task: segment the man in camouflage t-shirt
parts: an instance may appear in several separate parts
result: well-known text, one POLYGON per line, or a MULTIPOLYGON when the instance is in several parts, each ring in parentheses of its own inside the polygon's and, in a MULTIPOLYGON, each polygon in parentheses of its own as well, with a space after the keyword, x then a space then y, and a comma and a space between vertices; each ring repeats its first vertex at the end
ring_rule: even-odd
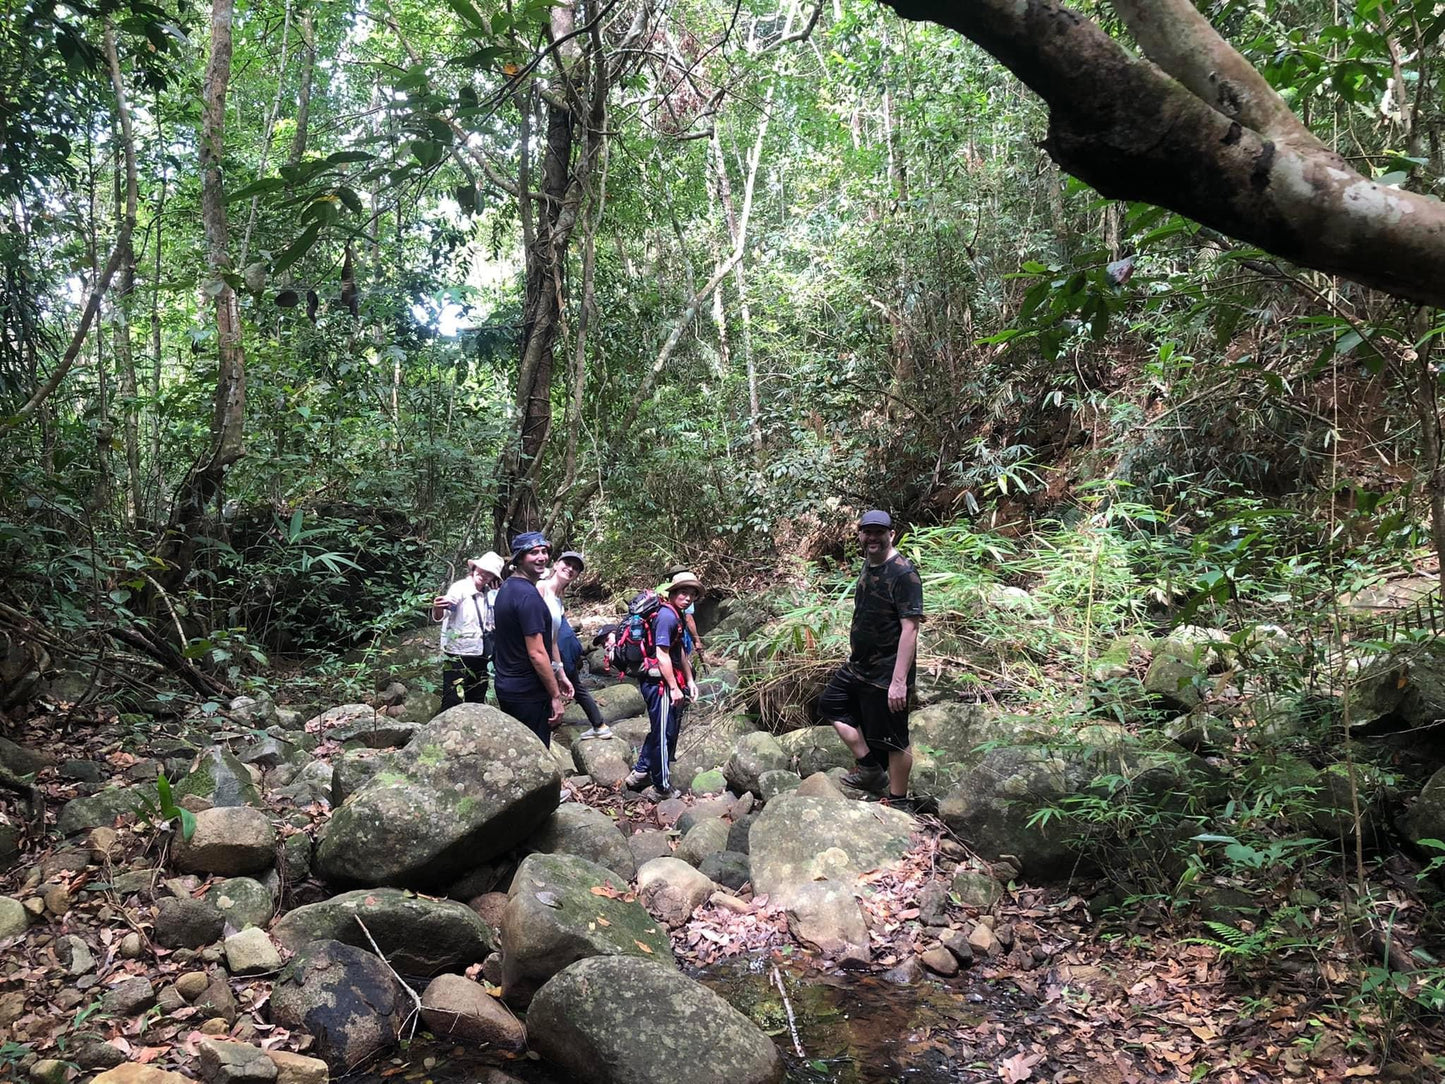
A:
POLYGON ((819 717, 831 723, 858 760, 856 769, 844 776, 844 782, 854 788, 887 793, 886 802, 911 810, 914 805, 907 797, 912 761, 908 732, 909 700, 914 682, 916 648, 923 607, 921 579, 915 566, 894 548, 895 537, 889 513, 871 509, 860 518, 858 536, 865 560, 855 591, 850 657, 830 680, 819 702, 819 717))

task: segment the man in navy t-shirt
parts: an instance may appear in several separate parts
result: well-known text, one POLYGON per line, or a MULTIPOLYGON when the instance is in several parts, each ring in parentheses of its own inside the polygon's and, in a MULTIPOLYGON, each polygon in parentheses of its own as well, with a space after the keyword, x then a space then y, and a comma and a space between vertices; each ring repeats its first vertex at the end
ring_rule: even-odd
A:
POLYGON ((660 797, 676 795, 670 776, 670 761, 674 759, 682 717, 695 690, 690 657, 684 649, 685 625, 681 614, 702 594, 703 585, 690 571, 680 571, 667 585, 666 600, 653 619, 653 639, 655 647, 655 666, 645 663, 639 686, 649 711, 650 726, 649 733, 626 784, 629 788, 638 789, 650 778, 660 797))
POLYGON ((550 563, 550 546, 541 532, 525 532, 512 539, 512 562, 516 572, 502 584, 494 603, 495 641, 493 660, 495 692, 500 709, 525 724, 548 746, 552 731, 561 723, 565 698, 572 696, 572 688, 560 666, 552 660, 552 618, 535 585, 550 563))

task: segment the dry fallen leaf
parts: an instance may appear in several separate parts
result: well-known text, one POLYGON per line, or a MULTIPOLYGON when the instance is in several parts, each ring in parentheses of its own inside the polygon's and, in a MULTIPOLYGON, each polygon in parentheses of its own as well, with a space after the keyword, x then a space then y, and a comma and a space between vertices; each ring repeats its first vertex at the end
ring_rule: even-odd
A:
POLYGON ((653 954, 652 948, 639 940, 635 940, 634 942, 640 950, 649 955, 653 954))

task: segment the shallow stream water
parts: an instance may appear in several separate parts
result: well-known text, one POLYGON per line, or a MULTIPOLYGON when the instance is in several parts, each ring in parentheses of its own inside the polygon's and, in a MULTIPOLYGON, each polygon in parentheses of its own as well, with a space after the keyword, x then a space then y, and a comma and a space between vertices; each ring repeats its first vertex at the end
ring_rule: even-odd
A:
MULTIPOLYGON (((947 984, 928 980, 904 988, 874 975, 816 972, 788 964, 777 965, 787 997, 787 1006, 777 987, 770 958, 736 959, 692 974, 772 1036, 785 1060, 788 1084, 947 1084, 972 1079, 969 1052, 957 1036, 958 1029, 972 1026, 1022 997, 1010 987, 963 975, 947 984)), ((347 1079, 365 1084, 424 1082, 431 1084, 479 1084, 493 1066, 528 1084, 572 1084, 544 1063, 522 1059, 507 1059, 442 1043, 415 1041, 402 1056, 378 1063, 347 1079)), ((678 1080, 685 1083, 688 1072, 679 1066, 678 1080)))

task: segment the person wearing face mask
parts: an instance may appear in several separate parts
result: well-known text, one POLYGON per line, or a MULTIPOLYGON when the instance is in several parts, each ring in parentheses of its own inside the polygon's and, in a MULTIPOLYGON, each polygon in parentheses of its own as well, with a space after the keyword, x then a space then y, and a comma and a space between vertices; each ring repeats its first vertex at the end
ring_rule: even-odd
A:
POLYGON ((590 727, 579 735, 579 740, 611 739, 613 735, 592 695, 582 684, 579 671, 583 652, 581 643, 566 618, 563 598, 568 588, 586 569, 583 555, 576 551, 565 551, 553 565, 550 574, 538 583, 538 589, 552 616, 553 640, 553 659, 562 665, 562 671, 573 688, 575 701, 582 708, 590 727))
POLYGON ((523 723, 549 747, 553 730, 561 723, 565 702, 574 692, 559 662, 553 658, 552 617, 536 586, 550 564, 551 546, 540 532, 524 532, 514 537, 510 546, 515 573, 501 586, 495 601, 496 645, 494 651, 495 688, 499 708, 523 723))
POLYGON ((462 703, 484 703, 489 682, 488 667, 492 655, 494 628, 493 601, 504 565, 500 555, 489 551, 481 557, 468 560, 468 575, 451 584, 447 591, 433 600, 432 619, 441 622, 441 648, 444 659, 442 675, 441 711, 462 703))

